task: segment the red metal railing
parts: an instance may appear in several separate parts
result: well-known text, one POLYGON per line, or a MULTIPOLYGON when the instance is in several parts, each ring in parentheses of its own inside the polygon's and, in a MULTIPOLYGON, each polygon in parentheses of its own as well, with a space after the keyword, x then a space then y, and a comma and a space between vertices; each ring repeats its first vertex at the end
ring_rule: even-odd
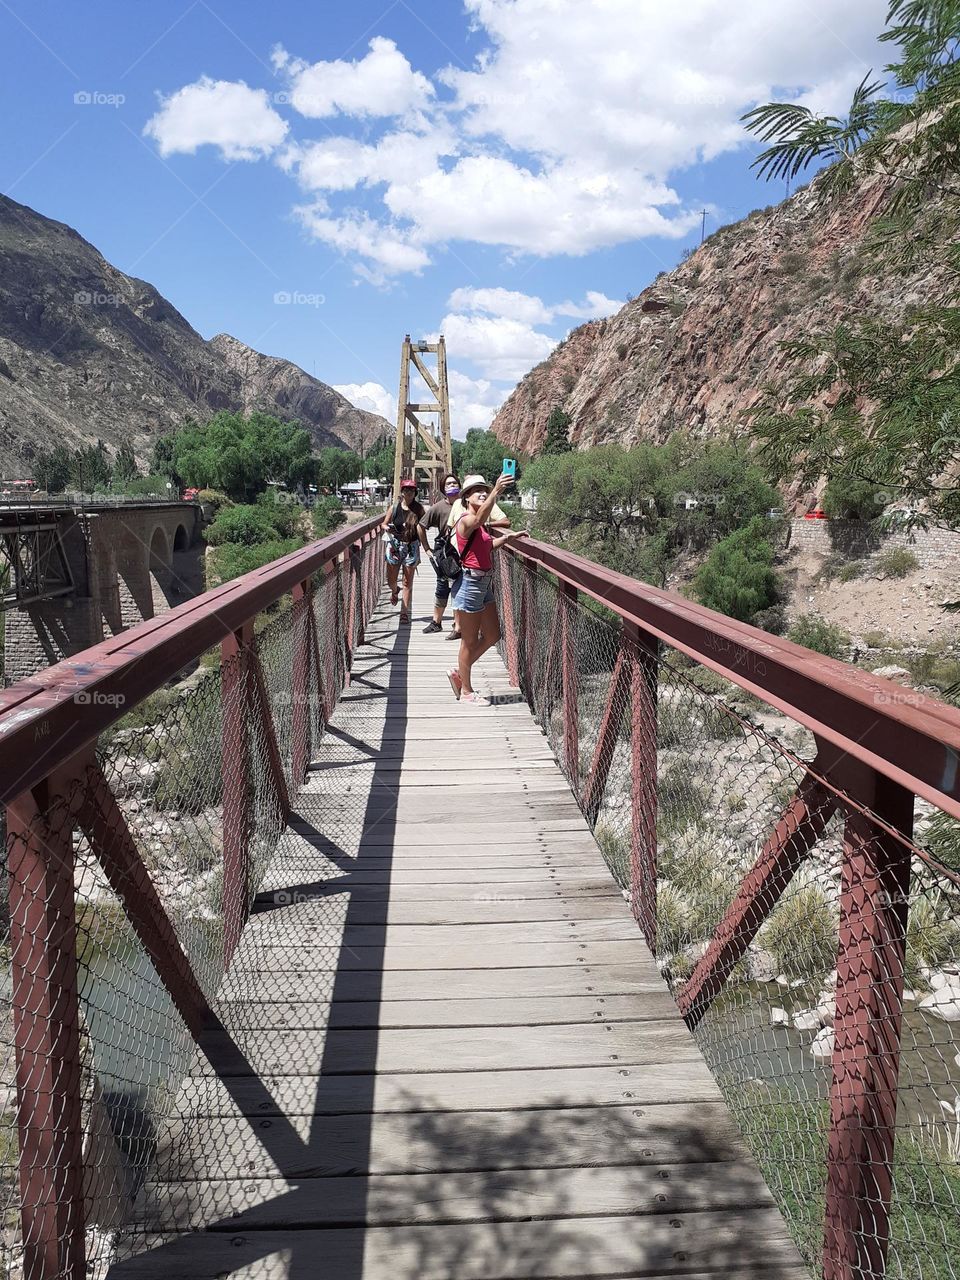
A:
POLYGON ((960 712, 928 696, 815 653, 541 542, 513 542, 498 568, 505 662, 549 738, 598 841, 810 1264, 831 1280, 884 1276, 956 1276, 960 1194, 960 951, 960 712), (954 862, 949 867, 931 851, 925 836, 954 862))
POLYGON ((5 887, 10 937, 3 954, 11 1060, 4 1063, 0 1166, 5 1272, 32 1280, 77 1279, 110 1259, 105 1234, 122 1224, 131 1188, 142 1179, 157 1118, 216 1022, 210 1006, 239 942, 252 900, 286 827, 291 795, 303 781, 314 743, 336 704, 378 594, 382 572, 377 517, 279 559, 0 693, 0 796, 7 820, 5 887))

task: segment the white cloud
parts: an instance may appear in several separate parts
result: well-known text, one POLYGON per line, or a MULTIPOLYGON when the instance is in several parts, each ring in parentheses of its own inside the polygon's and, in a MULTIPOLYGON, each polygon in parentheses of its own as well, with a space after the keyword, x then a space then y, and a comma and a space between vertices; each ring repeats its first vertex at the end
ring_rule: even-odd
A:
POLYGON ((531 324, 548 323, 552 318, 552 312, 538 297, 499 287, 487 288, 461 287, 451 293, 446 306, 452 311, 463 312, 482 312, 531 324))
POLYGON ((345 397, 354 407, 379 414, 392 423, 396 421, 396 396, 390 392, 380 383, 369 381, 361 384, 355 383, 335 385, 333 389, 345 397))
POLYGON ((593 290, 588 290, 583 301, 579 303, 568 301, 558 304, 552 309, 554 315, 586 320, 602 318, 614 314, 622 308, 624 304, 621 300, 611 299, 601 292, 593 290))
POLYGON ((474 379, 455 369, 451 369, 448 374, 451 410, 452 434, 457 439, 464 439, 468 430, 475 428, 488 429, 495 414, 510 392, 508 387, 497 386, 487 379, 474 379))
POLYGON ((617 171, 632 165, 655 177, 737 145, 744 135, 737 119, 745 106, 774 96, 779 86, 805 91, 830 85, 834 96, 823 94, 824 104, 837 111, 847 105, 851 74, 861 78, 867 64, 881 65, 886 60, 874 37, 883 25, 885 7, 876 0, 781 0, 776 4, 729 4, 727 0, 690 0, 679 6, 639 0, 466 0, 466 8, 494 45, 471 72, 450 67, 441 75, 467 113, 464 129, 475 138, 497 137, 510 148, 561 161, 573 158, 617 171))
MULTIPOLYGON (((361 59, 308 62, 277 48, 273 66, 289 85, 289 102, 303 116, 319 119, 343 116, 364 121, 364 135, 298 140, 277 153, 278 162, 316 201, 298 212, 313 236, 359 261, 358 274, 377 282, 426 267, 437 248, 463 240, 532 256, 579 255, 649 236, 681 238, 697 225, 698 213, 685 207, 671 184, 674 174, 746 143, 740 115, 756 102, 787 96, 840 112, 867 65, 882 66, 887 55, 875 39, 885 17, 882 0, 789 0, 733 6, 726 0, 689 0, 678 6, 631 0, 463 0, 481 43, 473 68, 448 67, 436 77, 449 91, 444 101, 392 40, 376 36, 361 59)), ((166 153, 213 142, 230 158, 269 154, 284 140, 287 125, 247 86, 201 81, 174 94, 147 127, 166 153), (238 94, 237 114, 251 119, 239 125, 217 98, 230 90, 238 94)), ((579 319, 604 313, 613 300, 589 297, 546 310, 579 319)), ((526 294, 494 303, 513 310, 503 316, 530 326, 544 320, 526 294)), ((475 298, 470 313, 486 310, 475 298)))
POLYGON ((162 157, 181 151, 192 155, 202 145, 216 145, 226 161, 253 160, 270 154, 283 142, 289 126, 273 108, 265 90, 251 88, 241 81, 233 82, 203 78, 162 99, 160 109, 146 124, 143 134, 156 140, 162 157))
POLYGON ((471 360, 488 378, 515 383, 534 365, 548 356, 556 344, 555 340, 522 322, 499 317, 450 313, 444 317, 440 329, 444 334, 448 348, 455 351, 460 358, 471 360))
POLYGON ((623 306, 622 301, 609 298, 600 291, 589 290, 581 303, 568 300, 552 306, 545 305, 539 297, 498 287, 490 288, 461 287, 451 293, 447 305, 452 311, 467 312, 481 312, 534 325, 548 323, 558 316, 570 317, 587 320, 611 315, 623 306))
POLYGON ((359 61, 321 61, 311 64, 293 58, 280 46, 273 51, 272 60, 276 70, 287 74, 290 83, 289 98, 292 106, 303 115, 312 118, 325 118, 339 113, 359 117, 400 116, 428 105, 434 94, 434 87, 427 77, 414 70, 392 40, 376 36, 369 42, 369 52, 359 61))
POLYGON ((388 133, 374 146, 348 137, 336 136, 298 148, 290 148, 283 157, 285 168, 295 169, 301 186, 306 190, 348 190, 363 184, 402 183, 418 172, 431 171, 437 164, 440 156, 454 153, 457 143, 448 131, 437 129, 421 133, 406 131, 388 133))
POLYGON ((329 208, 324 200, 318 204, 296 207, 295 212, 312 238, 327 243, 342 253, 354 253, 373 262, 376 269, 367 275, 373 282, 379 283, 387 276, 400 272, 418 271, 429 263, 429 257, 423 249, 412 242, 406 232, 370 218, 367 214, 354 214, 339 218, 326 216, 329 208))

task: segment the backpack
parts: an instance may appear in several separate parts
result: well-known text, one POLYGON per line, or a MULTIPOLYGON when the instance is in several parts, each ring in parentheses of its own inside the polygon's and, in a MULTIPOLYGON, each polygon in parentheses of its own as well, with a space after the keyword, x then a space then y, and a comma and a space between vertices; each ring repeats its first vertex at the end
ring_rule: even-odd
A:
POLYGON ((431 561, 439 576, 452 580, 461 575, 463 568, 463 561, 480 526, 475 527, 468 537, 462 553, 458 550, 454 536, 455 527, 447 526, 439 531, 435 541, 431 561))

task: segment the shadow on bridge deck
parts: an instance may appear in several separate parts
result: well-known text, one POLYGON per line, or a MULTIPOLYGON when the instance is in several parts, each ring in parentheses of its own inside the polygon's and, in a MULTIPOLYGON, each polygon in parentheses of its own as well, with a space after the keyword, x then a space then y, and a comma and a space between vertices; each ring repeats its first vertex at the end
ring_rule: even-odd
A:
POLYGON ((163 1276, 378 1280, 722 1274, 799 1279, 806 1274, 778 1213, 607 869, 541 733, 493 653, 484 660, 482 682, 504 699, 489 710, 458 708, 443 677, 453 647, 382 608, 369 626, 351 683, 321 746, 219 997, 220 1028, 207 1045, 210 1057, 183 1086, 177 1126, 163 1136, 153 1176, 140 1195, 127 1259, 114 1265, 110 1278, 163 1276))

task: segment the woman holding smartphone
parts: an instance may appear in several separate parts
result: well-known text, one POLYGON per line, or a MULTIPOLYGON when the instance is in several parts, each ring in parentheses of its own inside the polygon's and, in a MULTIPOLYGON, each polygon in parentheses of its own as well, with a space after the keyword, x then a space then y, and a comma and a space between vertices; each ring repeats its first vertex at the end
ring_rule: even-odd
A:
POLYGON ((512 531, 495 538, 487 526, 499 496, 515 482, 513 476, 503 473, 492 487, 479 475, 466 476, 460 496, 464 509, 455 526, 455 535, 463 569, 454 586, 453 603, 459 614, 461 637, 458 666, 447 673, 455 696, 465 705, 489 707, 489 700, 476 693, 472 685, 472 669, 477 660, 500 640, 501 630, 493 589, 492 551, 511 538, 524 535, 512 531))

